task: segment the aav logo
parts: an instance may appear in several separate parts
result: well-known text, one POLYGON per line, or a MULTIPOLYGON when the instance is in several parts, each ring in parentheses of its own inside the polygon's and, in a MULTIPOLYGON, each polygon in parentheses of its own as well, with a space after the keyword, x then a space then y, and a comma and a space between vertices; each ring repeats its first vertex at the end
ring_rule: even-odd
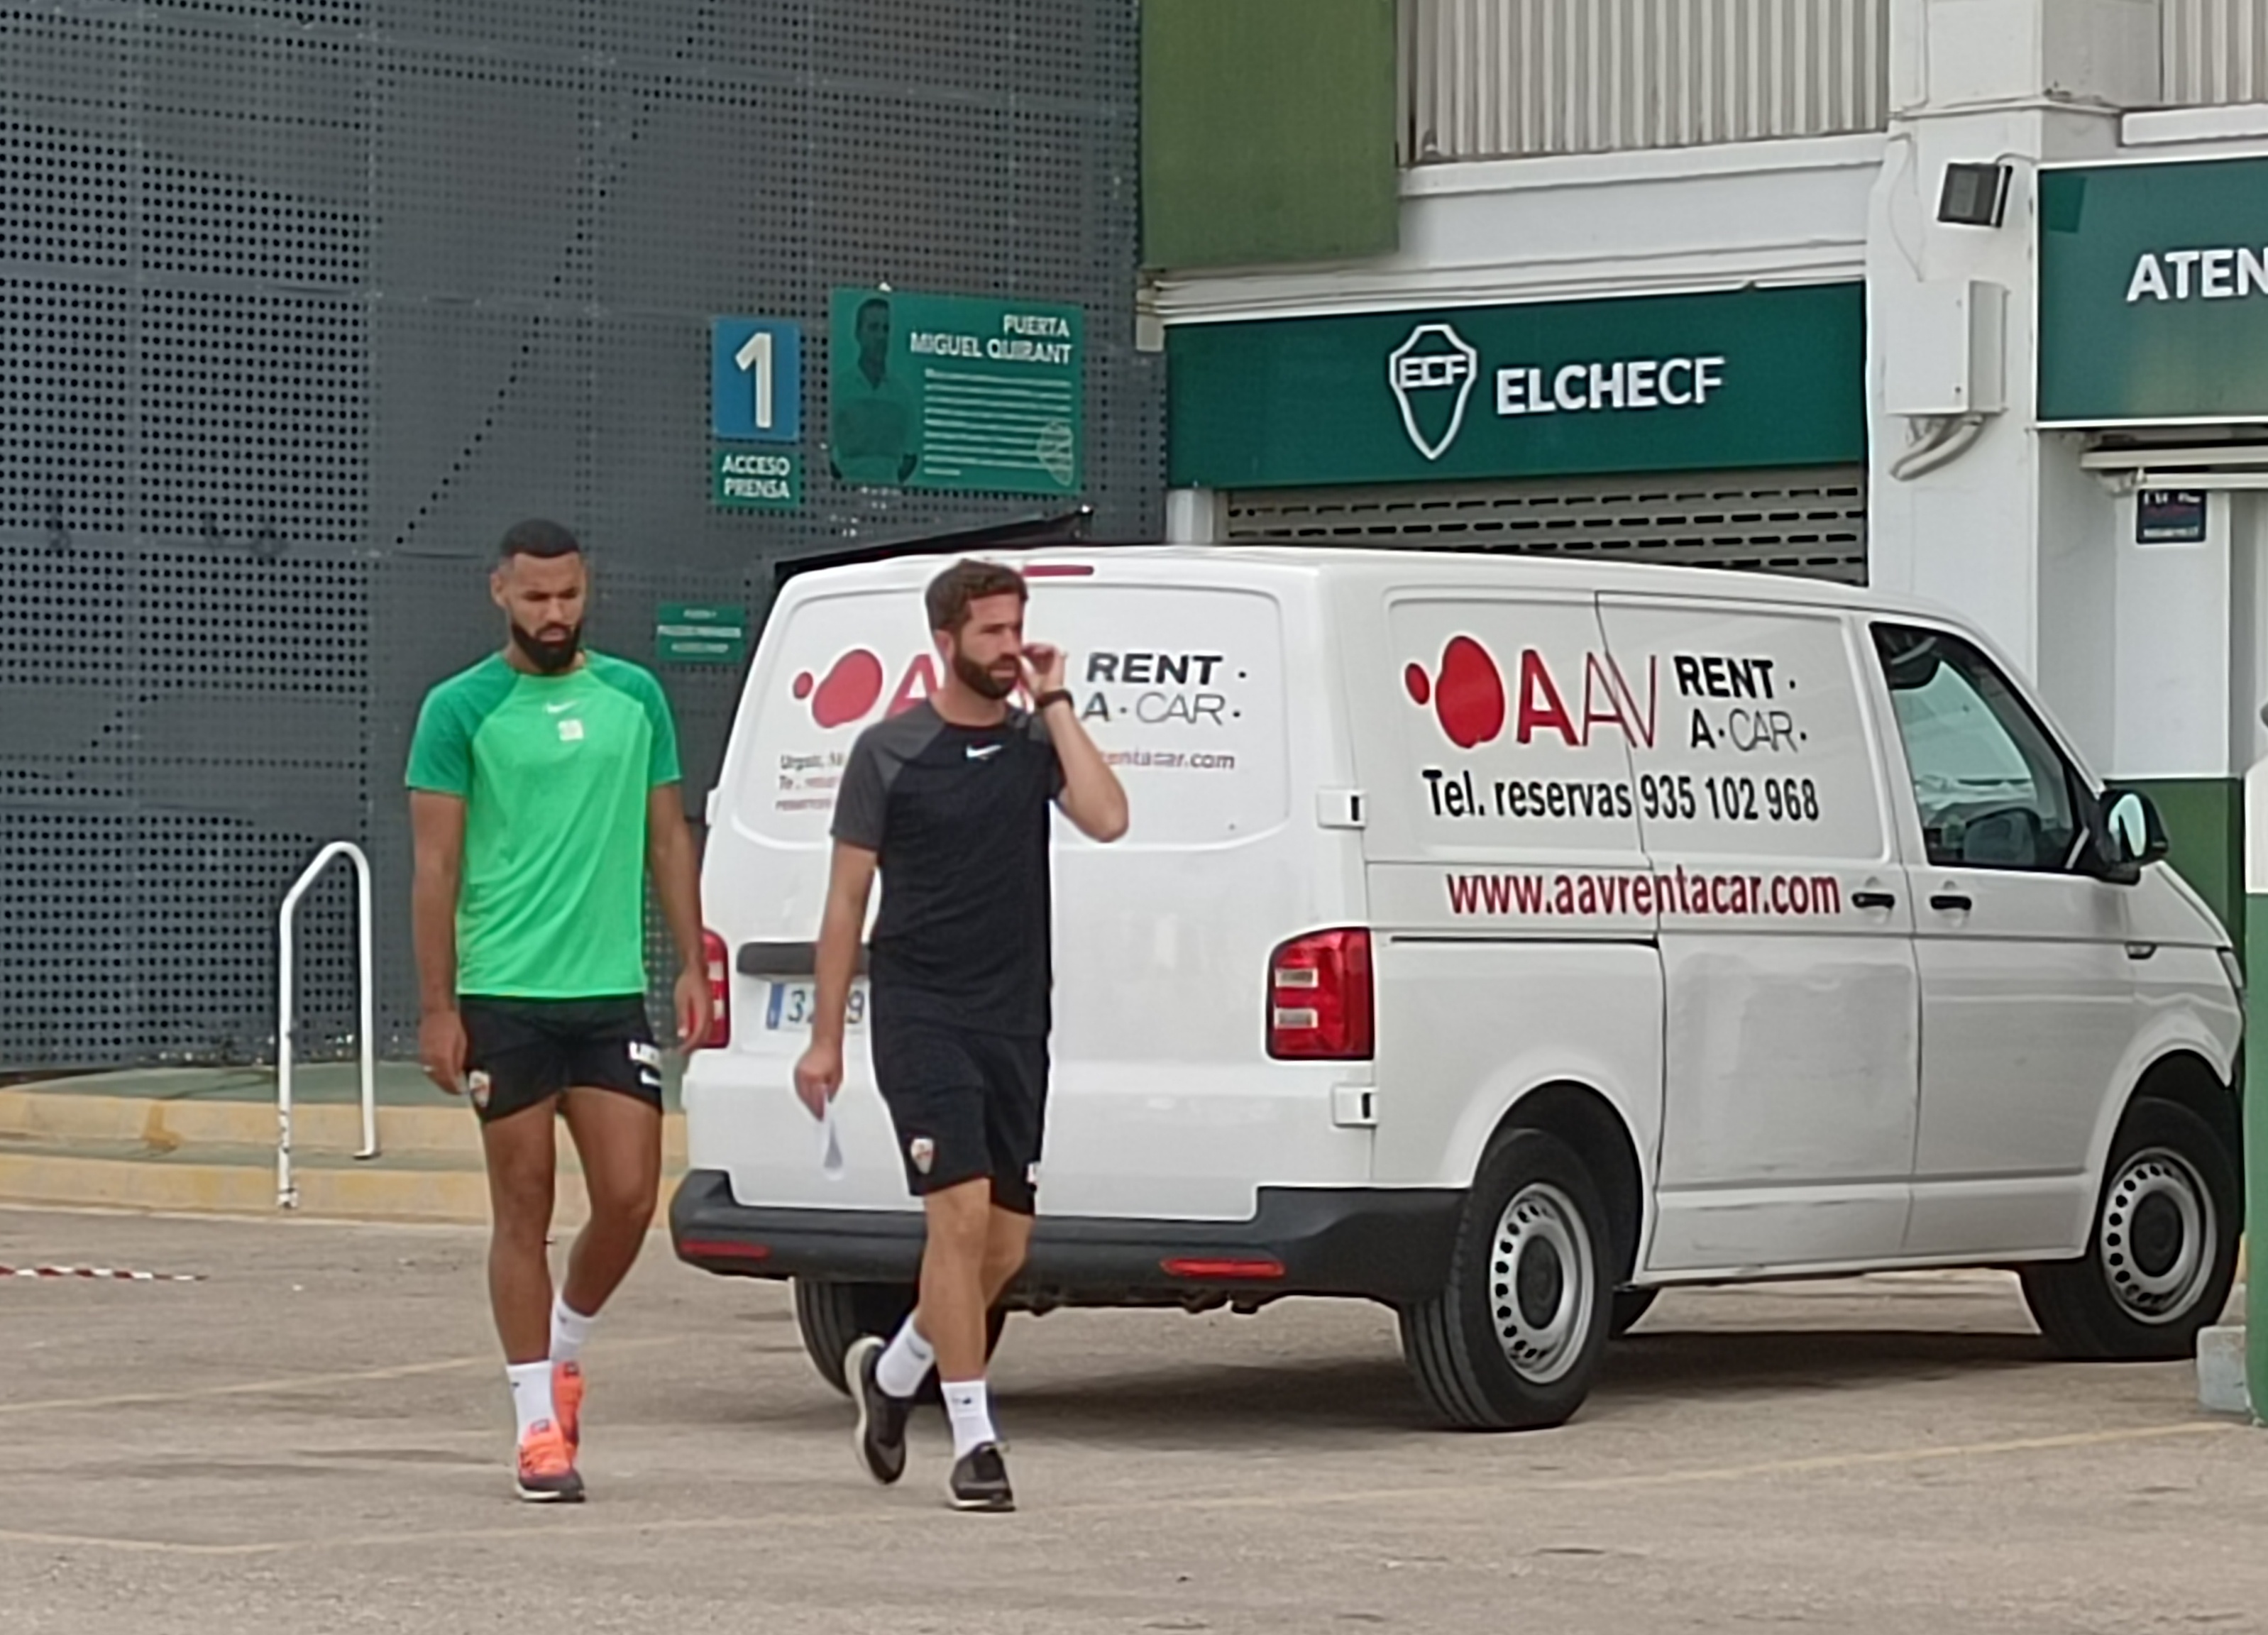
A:
MULTIPOLYGON (((795 699, 809 705, 814 721, 821 729, 831 730, 864 720, 881 700, 887 685, 883 660, 872 652, 860 648, 846 652, 836 659, 822 678, 805 670, 793 678, 791 689, 795 699)), ((890 699, 887 714, 893 717, 930 697, 939 683, 935 666, 929 653, 917 653, 909 662, 890 699)))
POLYGON ((1388 359, 1388 376, 1407 432, 1416 448, 1428 461, 1437 460, 1451 447, 1459 433, 1478 371, 1479 353, 1447 323, 1433 322, 1418 325, 1388 359))

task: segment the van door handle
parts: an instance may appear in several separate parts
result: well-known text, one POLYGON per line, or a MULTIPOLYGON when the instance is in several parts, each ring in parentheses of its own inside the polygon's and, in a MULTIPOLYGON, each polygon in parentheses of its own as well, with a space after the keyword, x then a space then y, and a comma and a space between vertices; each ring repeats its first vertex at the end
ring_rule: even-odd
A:
POLYGON ((1930 900, 1932 909, 1940 912, 1969 912, 1974 909, 1974 900, 1968 895, 1950 892, 1933 895, 1930 900))
POLYGON ((1884 891, 1860 891, 1853 894, 1852 899, 1854 908, 1868 910, 1892 910, 1897 906, 1895 894, 1884 891))

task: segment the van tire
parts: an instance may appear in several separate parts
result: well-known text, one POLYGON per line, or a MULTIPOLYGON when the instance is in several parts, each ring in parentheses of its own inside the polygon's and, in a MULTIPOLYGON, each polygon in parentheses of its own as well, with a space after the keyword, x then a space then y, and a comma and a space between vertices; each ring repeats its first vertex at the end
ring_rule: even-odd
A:
MULTIPOLYGON (((823 1380, 838 1393, 850 1394, 843 1366, 846 1351, 857 1339, 870 1335, 894 1336, 915 1305, 917 1290, 910 1285, 844 1282, 799 1278, 792 1280, 793 1306, 799 1335, 808 1357, 823 1380)), ((997 1307, 988 1316, 987 1359, 998 1344, 1007 1314, 997 1307)), ((939 1389, 934 1373, 916 1398, 924 1402, 939 1401, 939 1389)))
POLYGON ((1466 1200, 1445 1285, 1439 1295, 1401 1310, 1404 1356, 1421 1392, 1433 1409, 1453 1426, 1496 1432, 1561 1425, 1580 1408, 1601 1364, 1613 1311, 1613 1237, 1600 1189, 1580 1157, 1565 1143, 1543 1131, 1515 1130, 1501 1134, 1485 1153, 1466 1200), (1516 1343, 1531 1349, 1527 1367, 1515 1367, 1507 1348, 1516 1343), (1521 1262, 1521 1278, 1507 1284, 1498 1278, 1521 1262))
POLYGON ((2242 1219, 2242 1196, 2235 1157, 2206 1122, 2183 1106, 2145 1097, 2131 1106, 2112 1145, 2086 1255, 2078 1260, 2028 1265, 2018 1269, 2027 1302, 2041 1331, 2058 1354, 2072 1360, 2176 1360, 2193 1357, 2198 1332, 2219 1320, 2229 1299, 2242 1219), (2139 1225, 2154 1241, 2138 1246, 2121 1241, 2139 1225))
POLYGON ((1653 1306, 1660 1291, 1654 1288, 1623 1287, 1613 1293, 1609 1337, 1619 1340, 1640 1322, 1653 1306))

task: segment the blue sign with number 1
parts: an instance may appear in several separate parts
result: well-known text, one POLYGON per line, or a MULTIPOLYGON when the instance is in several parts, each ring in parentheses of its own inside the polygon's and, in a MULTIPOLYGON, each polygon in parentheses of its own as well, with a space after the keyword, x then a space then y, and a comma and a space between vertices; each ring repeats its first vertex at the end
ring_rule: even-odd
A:
POLYGON ((800 325, 783 320, 739 316, 712 319, 712 433, 718 440, 789 443, 800 441, 801 378, 800 325))

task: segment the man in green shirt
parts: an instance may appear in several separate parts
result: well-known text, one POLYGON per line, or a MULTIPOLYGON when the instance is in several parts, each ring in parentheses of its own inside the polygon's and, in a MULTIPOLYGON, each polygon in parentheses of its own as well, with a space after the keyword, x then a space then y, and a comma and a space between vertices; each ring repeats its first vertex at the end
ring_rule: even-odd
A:
POLYGON ((579 1502, 580 1351, 594 1318, 638 1255, 656 1207, 661 1155, 661 1057, 644 1011, 644 896, 650 867, 681 961, 674 1003, 681 1045, 696 1049, 711 1024, 695 848, 682 808, 674 725, 658 681, 642 667, 581 649, 588 574, 577 540, 552 522, 525 521, 504 535, 490 589, 509 628, 504 650, 432 689, 421 712, 407 768, 416 853, 413 920, 422 996, 421 1057, 428 1075, 451 1094, 468 1094, 481 1121, 494 1219, 488 1278, 519 1424, 517 1491, 531 1502, 579 1502), (563 1115, 580 1158, 591 1207, 556 1300, 547 1256, 556 1168, 553 1112, 563 1115))

